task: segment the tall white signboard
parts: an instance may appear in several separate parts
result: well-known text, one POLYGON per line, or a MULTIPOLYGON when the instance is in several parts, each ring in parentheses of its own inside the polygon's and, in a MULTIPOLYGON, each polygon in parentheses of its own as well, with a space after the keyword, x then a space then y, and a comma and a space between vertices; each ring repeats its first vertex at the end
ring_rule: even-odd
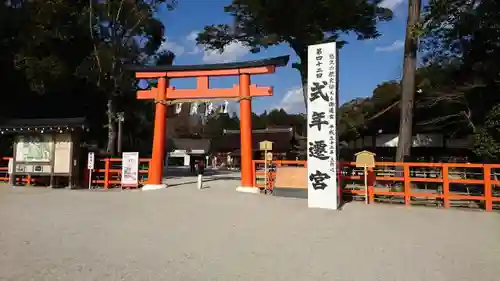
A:
POLYGON ((89 171, 88 188, 91 189, 92 187, 92 175, 93 171, 95 168, 95 156, 94 152, 88 152, 87 168, 89 171))
POLYGON ((87 168, 89 170, 94 170, 95 168, 95 156, 94 152, 90 152, 88 153, 87 168))
POLYGON ((121 183, 122 187, 138 187, 139 177, 138 171, 139 167, 139 152, 123 152, 122 157, 122 172, 121 183))
POLYGON ((337 71, 338 59, 336 42, 308 46, 308 71, 307 84, 308 104, 307 115, 308 129, 307 133, 308 145, 308 156, 307 160, 308 174, 308 204, 309 208, 315 208, 338 209, 339 203, 339 195, 337 179, 337 115, 338 98, 337 71))

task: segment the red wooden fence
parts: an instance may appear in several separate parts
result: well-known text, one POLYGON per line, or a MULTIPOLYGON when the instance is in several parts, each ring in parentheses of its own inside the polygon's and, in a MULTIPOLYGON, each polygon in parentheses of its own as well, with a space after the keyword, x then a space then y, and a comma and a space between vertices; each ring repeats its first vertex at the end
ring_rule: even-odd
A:
MULTIPOLYGON (((418 199, 431 199, 440 204, 445 208, 451 207, 452 202, 459 201, 479 202, 479 206, 490 212, 495 208, 500 208, 500 182, 497 178, 496 168, 500 170, 500 164, 439 163, 407 163, 377 162, 376 167, 368 171, 368 199, 370 203, 387 199, 400 199, 403 204, 410 205, 415 204, 418 199), (440 187, 430 189, 414 188, 414 185, 433 184, 440 187), (395 167, 401 167, 403 171, 401 177, 394 175, 395 167), (401 188, 394 188, 396 183, 400 183, 401 188), (462 174, 457 178, 456 173, 462 174), (471 174, 473 178, 466 178, 471 174), (477 170, 473 174, 471 170, 477 170), (464 189, 468 192, 459 191, 464 189)), ((96 160, 96 168, 92 174, 92 184, 107 189, 120 185, 121 173, 121 158, 106 158, 96 160)), ((343 195, 354 196, 365 196, 365 191, 362 184, 363 178, 363 171, 356 170, 354 162, 340 162, 340 184, 343 195), (349 172, 344 169, 351 169, 349 172)), ((140 184, 146 183, 150 159, 140 158, 140 184)), ((254 186, 263 188, 263 184, 258 183, 258 176, 264 176, 264 172, 260 169, 264 164, 264 160, 254 160, 253 164, 255 169, 254 186)), ((0 181, 8 181, 8 163, 9 157, 1 157, 0 162, 0 181)), ((307 161, 282 160, 270 163, 275 166, 292 166, 307 167, 307 161)), ((274 185, 275 172, 268 172, 269 187, 274 185)), ((15 180, 30 183, 36 180, 29 177, 23 177, 15 180)))
MULTIPOLYGON (((495 169, 500 169, 500 164, 441 163, 407 163, 377 162, 375 168, 368 171, 368 202, 374 202, 378 199, 383 199, 399 197, 405 205, 411 205, 417 199, 430 199, 439 200, 445 208, 449 208, 452 201, 478 201, 486 211, 492 211, 494 207, 499 207, 500 197, 500 181, 496 177, 495 169), (430 189, 414 188, 413 185, 423 183, 431 183, 438 184, 442 188, 430 189), (402 167, 403 173, 401 177, 386 174, 389 167, 402 167), (464 175, 470 174, 469 170, 476 170, 472 178, 461 178, 451 177, 452 174, 460 173, 464 175), (401 182, 401 190, 397 191, 378 186, 393 185, 401 182), (459 192, 450 190, 451 186, 455 189, 465 189, 469 192, 459 192), (469 189, 474 189, 471 193, 469 189)), ((340 184, 343 194, 355 196, 365 196, 365 191, 363 187, 363 171, 356 171, 356 175, 346 173, 345 168, 355 168, 355 162, 340 162, 340 184), (348 188, 346 183, 358 182, 358 188, 348 188)), ((279 166, 292 166, 307 167, 306 161, 285 161, 273 161, 271 165, 279 166)), ((256 170, 254 182, 255 186, 263 188, 262 184, 257 183, 257 176, 264 176, 264 172, 257 167, 265 165, 263 160, 254 160, 253 164, 256 170)), ((272 189, 275 177, 275 172, 268 172, 268 180, 272 189)))

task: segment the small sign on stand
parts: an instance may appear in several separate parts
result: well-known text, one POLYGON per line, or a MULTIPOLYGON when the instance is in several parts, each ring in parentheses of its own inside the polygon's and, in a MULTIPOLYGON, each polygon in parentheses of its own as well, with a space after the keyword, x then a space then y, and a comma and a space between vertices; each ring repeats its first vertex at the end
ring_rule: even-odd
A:
POLYGON ((9 158, 8 165, 8 172, 9 182, 13 187, 15 184, 15 182, 12 177, 14 164, 13 158, 9 158))
POLYGON ((269 141, 266 140, 259 143, 261 152, 262 151, 264 151, 265 169, 265 175, 264 179, 265 181, 264 186, 264 190, 267 190, 268 180, 268 162, 271 162, 272 164, 272 153, 267 151, 272 151, 273 142, 269 141))
POLYGON ((365 170, 363 171, 364 175, 365 195, 365 203, 367 204, 369 203, 368 196, 369 198, 368 185, 368 168, 374 168, 375 166, 375 158, 373 157, 377 154, 364 150, 355 154, 356 158, 356 167, 361 167, 365 170))
POLYGON ((132 188, 130 187, 137 188, 139 183, 138 173, 139 169, 139 152, 122 152, 122 164, 121 183, 123 189, 125 187, 132 188))
POLYGON ((95 156, 94 152, 90 152, 88 153, 87 168, 89 171, 88 188, 91 189, 92 187, 92 173, 95 168, 95 156))

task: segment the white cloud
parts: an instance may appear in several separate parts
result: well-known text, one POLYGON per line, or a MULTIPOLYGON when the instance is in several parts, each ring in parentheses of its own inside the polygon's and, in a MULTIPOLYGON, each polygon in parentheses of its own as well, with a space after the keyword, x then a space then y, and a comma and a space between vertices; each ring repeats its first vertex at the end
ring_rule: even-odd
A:
POLYGON ((186 40, 190 42, 196 42, 196 39, 198 35, 199 31, 195 30, 191 32, 186 36, 186 40))
POLYGON ((283 98, 275 108, 280 109, 280 108, 284 109, 287 113, 303 113, 305 112, 305 108, 303 94, 302 87, 295 87, 287 91, 283 98))
POLYGON ((224 48, 224 50, 222 53, 216 50, 203 50, 203 56, 202 60, 206 63, 222 63, 233 62, 249 53, 249 49, 239 42, 232 42, 224 48))
POLYGON ((405 2, 405 0, 384 0, 378 5, 381 7, 393 10, 393 11, 399 7, 397 6, 399 6, 405 2))
POLYGON ((203 52, 203 48, 199 47, 201 46, 196 45, 196 39, 198 35, 199 31, 195 30, 191 32, 186 36, 186 40, 189 45, 192 46, 190 51, 188 51, 188 54, 192 55, 199 54, 203 52))
POLYGON ((165 40, 158 49, 157 52, 159 53, 165 51, 169 51, 173 52, 176 56, 180 56, 181 55, 185 52, 185 48, 181 45, 167 38, 165 40))
POLYGON ((404 46, 404 41, 400 40, 395 40, 391 45, 385 46, 380 46, 375 48, 375 51, 378 52, 391 52, 399 50, 403 48, 404 46))
POLYGON ((249 53, 249 49, 240 42, 233 42, 226 46, 222 53, 217 50, 207 50, 202 46, 196 45, 196 39, 198 35, 199 31, 195 30, 188 34, 185 38, 188 45, 190 45, 189 50, 187 53, 193 55, 199 54, 203 54, 202 58, 203 62, 208 63, 220 63, 233 62, 249 53))

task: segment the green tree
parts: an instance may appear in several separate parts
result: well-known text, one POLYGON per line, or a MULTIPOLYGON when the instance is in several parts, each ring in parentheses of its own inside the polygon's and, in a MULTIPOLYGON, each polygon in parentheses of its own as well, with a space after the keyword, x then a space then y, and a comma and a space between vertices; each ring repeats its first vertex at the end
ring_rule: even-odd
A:
POLYGON ((344 33, 354 32, 361 39, 375 38, 379 36, 376 26, 379 21, 384 21, 392 19, 392 11, 378 6, 381 0, 370 1, 366 0, 311 0, 307 1, 295 0, 233 0, 231 4, 224 8, 234 19, 234 25, 220 24, 207 26, 198 36, 197 42, 208 48, 223 51, 228 44, 238 41, 249 47, 251 52, 258 52, 263 48, 284 43, 289 45, 299 58, 300 62, 293 65, 300 73, 304 90, 304 101, 307 106, 307 45, 336 41, 342 43, 340 36, 344 33))
POLYGON ((152 17, 159 5, 166 5, 171 9, 175 4, 175 0, 143 1, 110 0, 106 1, 83 0, 31 1, 11 0, 0 3, 0 65, 7 74, 0 77, 2 82, 16 85, 16 93, 0 105, 3 109, 0 114, 5 117, 63 117, 86 116, 91 126, 91 139, 102 139, 102 123, 107 124, 108 148, 109 152, 114 150, 116 134, 115 121, 117 111, 127 111, 125 129, 129 132, 125 138, 126 142, 132 145, 138 141, 132 139, 132 134, 141 134, 141 141, 151 137, 152 103, 137 101, 135 95, 137 85, 132 73, 124 72, 122 66, 129 63, 144 64, 171 63, 174 56, 169 50, 157 51, 163 39, 163 25, 152 17), (23 111, 17 110, 19 104, 23 104, 23 111))
POLYGON ((92 40, 93 51, 88 55, 79 68, 79 74, 97 85, 99 92, 106 97, 106 111, 108 135, 107 151, 113 155, 116 151, 116 140, 117 134, 116 125, 119 100, 128 95, 134 95, 136 82, 134 74, 124 70, 123 66, 127 64, 146 64, 157 51, 164 39, 164 25, 154 17, 154 13, 161 4, 166 4, 171 7, 165 0, 148 1, 144 0, 136 1, 90 0, 85 13, 87 17, 88 33, 92 40))
POLYGON ((443 122, 459 124, 459 129, 476 135, 476 153, 485 158, 490 159, 497 154, 489 153, 495 150, 500 140, 497 134, 492 133, 495 122, 499 122, 497 111, 500 99, 497 93, 500 89, 500 83, 498 79, 500 72, 500 66, 496 63, 500 58, 500 28, 498 24, 500 20, 500 2, 492 0, 472 1, 448 0, 434 0, 429 2, 425 12, 425 16, 423 48, 426 63, 434 66, 443 70, 441 76, 445 76, 437 87, 433 87, 429 92, 431 95, 428 101, 445 109, 440 117, 443 122))

